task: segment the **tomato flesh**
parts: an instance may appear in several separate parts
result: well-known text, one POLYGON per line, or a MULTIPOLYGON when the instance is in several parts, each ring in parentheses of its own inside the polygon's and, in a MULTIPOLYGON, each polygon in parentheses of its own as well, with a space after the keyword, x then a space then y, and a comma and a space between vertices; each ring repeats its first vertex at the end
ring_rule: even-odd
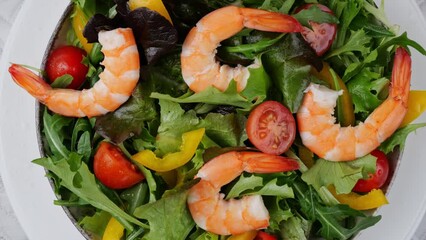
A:
POLYGON ((370 175, 371 176, 367 179, 360 179, 356 184, 353 189, 353 191, 358 192, 369 192, 374 189, 378 189, 382 187, 385 183, 388 177, 389 173, 389 162, 386 155, 382 152, 378 150, 374 150, 371 154, 372 155, 376 157, 377 157, 376 166, 376 171, 375 173, 370 175))
POLYGON ((99 147, 94 157, 94 173, 97 179, 103 184, 108 187, 112 189, 123 189, 128 188, 138 183, 144 179, 144 175, 139 171, 135 165, 130 162, 117 146, 107 142, 102 142, 99 147))
POLYGON ((266 101, 258 106, 250 113, 246 127, 248 137, 251 143, 262 152, 270 154, 279 155, 288 150, 294 141, 296 134, 296 125, 295 120, 292 114, 285 106, 278 102, 274 101, 266 101))
MULTIPOLYGON (((336 36, 337 30, 337 25, 329 23, 318 23, 310 21, 309 23, 311 27, 311 29, 307 27, 303 27, 303 29, 301 33, 304 38, 310 45, 315 51, 318 56, 322 56, 331 46, 336 36)), ((297 13, 303 10, 307 9, 314 5, 320 8, 324 12, 334 15, 332 11, 327 7, 323 5, 319 4, 305 4, 296 10, 297 13)))
POLYGON ((53 83, 57 78, 67 74, 71 75, 73 77, 73 81, 66 87, 72 89, 78 89, 84 82, 88 71, 88 67, 82 63, 83 59, 87 54, 84 50, 77 47, 71 46, 64 46, 56 49, 52 51, 47 60, 46 65, 46 71, 49 81, 53 83))
POLYGON ((277 240, 277 237, 274 236, 267 233, 263 231, 259 231, 256 236, 254 240, 277 240))

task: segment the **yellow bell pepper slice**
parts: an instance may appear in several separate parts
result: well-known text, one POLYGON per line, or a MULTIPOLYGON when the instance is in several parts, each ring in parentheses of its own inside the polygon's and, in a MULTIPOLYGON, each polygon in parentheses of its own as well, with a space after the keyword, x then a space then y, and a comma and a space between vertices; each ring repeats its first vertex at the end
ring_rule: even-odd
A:
POLYGON ((426 109, 426 90, 411 90, 409 94, 408 106, 408 110, 406 115, 402 122, 401 127, 405 126, 409 124, 421 115, 426 109))
POLYGON ((349 92, 345 84, 339 76, 332 69, 328 63, 323 62, 323 69, 319 72, 312 68, 311 74, 319 79, 324 81, 328 83, 333 90, 343 90, 343 94, 339 97, 337 105, 337 112, 336 116, 342 126, 346 127, 347 126, 354 125, 355 121, 355 117, 353 103, 349 92))
POLYGON ((131 0, 128 2, 130 10, 133 10, 140 7, 146 7, 152 10, 157 12, 164 17, 171 23, 172 23, 171 17, 170 16, 162 1, 160 0, 131 0))
POLYGON ((330 191, 338 201, 342 204, 347 204, 352 208, 356 210, 368 210, 377 208, 381 206, 389 203, 385 195, 381 189, 373 189, 368 193, 364 195, 356 194, 358 193, 351 192, 347 194, 337 194, 334 187, 328 187, 330 191))
POLYGON ((167 154, 162 158, 158 158, 154 152, 150 150, 143 150, 137 154, 133 155, 133 159, 137 162, 143 165, 148 168, 158 172, 166 172, 175 169, 184 165, 194 156, 196 150, 204 135, 205 129, 201 128, 196 130, 184 133, 182 136, 182 143, 179 150, 181 151, 167 154))
POLYGON ((79 5, 75 4, 74 5, 74 11, 72 15, 72 18, 71 23, 77 38, 78 38, 84 49, 87 53, 90 53, 93 47, 93 45, 94 44, 88 43, 87 39, 83 36, 83 31, 87 23, 89 18, 83 11, 79 5))
POLYGON ((124 234, 124 226, 123 226, 113 217, 112 216, 107 225, 103 235, 102 240, 120 240, 124 234))
POLYGON ((235 235, 230 236, 230 237, 226 239, 228 240, 251 240, 255 239, 256 235, 257 235, 257 231, 255 230, 251 230, 253 231, 249 231, 241 234, 235 235))

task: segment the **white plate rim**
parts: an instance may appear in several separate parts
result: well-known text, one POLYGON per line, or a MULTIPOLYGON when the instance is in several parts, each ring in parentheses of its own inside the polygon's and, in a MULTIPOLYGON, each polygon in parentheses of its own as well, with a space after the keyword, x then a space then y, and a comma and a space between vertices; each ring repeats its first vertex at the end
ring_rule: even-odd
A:
MULTIPOLYGON (((0 174, 3 180, 6 192, 19 221, 27 235, 31 239, 84 239, 68 218, 62 208, 52 204, 55 197, 48 181, 44 176, 44 169, 29 162, 39 156, 35 128, 35 104, 33 99, 13 83, 8 74, 7 69, 9 62, 13 61, 34 66, 40 66, 46 46, 57 23, 51 19, 59 19, 69 1, 65 0, 26 0, 23 5, 12 28, 0 62, 0 75, 2 79, 0 83, 0 116, 9 116, 0 118, 0 174), (18 126, 18 130, 12 130, 11 126, 18 126), (27 48, 31 45, 32 49, 27 48)), ((415 170, 406 162, 411 158, 423 156, 426 150, 422 149, 420 143, 426 141, 426 131, 419 130, 417 135, 410 136, 407 142, 407 147, 393 186, 388 194, 391 204, 379 209, 378 214, 385 216, 378 225, 362 232, 357 239, 411 239, 426 210, 426 189, 418 189, 415 201, 410 201, 407 205, 400 195, 401 191, 409 191, 414 197, 414 192, 409 190, 405 185, 413 186, 413 178, 407 175, 415 170), (403 209, 409 209, 410 215, 404 214, 395 214, 394 206, 398 202, 403 209), (406 230, 401 231, 393 230, 397 228, 406 230), (396 223, 400 226, 389 226, 396 223), (393 219, 398 215, 400 219, 393 219)), ((414 33, 412 37, 426 47, 425 22, 414 0, 408 0, 402 8, 399 0, 387 0, 385 8, 400 12, 398 14, 407 17, 398 22, 409 34, 414 33), (408 10, 408 15, 404 14, 408 10)), ((413 77, 425 75, 426 69, 421 69, 419 62, 414 62, 413 66, 418 72, 413 72, 413 77)), ((413 51, 413 59, 420 59, 426 63, 426 57, 422 58, 413 51)), ((426 90, 426 85, 417 81, 413 85, 426 90)), ((426 163, 421 163, 416 165, 417 170, 421 168, 426 169, 426 163)), ((426 182, 426 176, 415 178, 420 182, 426 182)))

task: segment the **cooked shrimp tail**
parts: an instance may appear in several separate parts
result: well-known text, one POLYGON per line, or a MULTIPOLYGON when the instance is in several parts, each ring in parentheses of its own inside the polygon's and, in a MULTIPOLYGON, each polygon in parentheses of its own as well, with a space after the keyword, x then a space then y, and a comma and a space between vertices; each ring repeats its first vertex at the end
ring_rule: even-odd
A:
POLYGON ((99 41, 102 46, 102 51, 105 57, 101 64, 105 66, 104 70, 99 76, 99 80, 91 89, 85 89, 81 91, 69 89, 52 89, 43 79, 27 69, 15 64, 10 67, 9 71, 14 81, 42 103, 46 105, 51 111, 65 116, 76 117, 90 117, 102 115, 115 110, 127 101, 136 86, 139 79, 139 55, 132 30, 129 28, 124 29, 121 28, 109 31, 104 31, 99 33, 99 41))
POLYGON ((392 135, 401 124, 407 112, 407 108, 411 76, 411 58, 407 51, 403 48, 398 48, 395 55, 388 98, 372 112, 364 122, 360 123, 356 126, 342 127, 338 124, 335 124, 335 119, 333 115, 339 93, 319 85, 311 84, 306 91, 302 104, 297 114, 298 127, 303 144, 320 157, 332 161, 349 161, 366 155, 378 147, 384 141, 392 135))
POLYGON ((16 64, 12 64, 9 68, 9 72, 11 75, 13 80, 20 86, 25 89, 34 97, 43 103, 46 97, 47 92, 51 89, 50 85, 45 82, 44 80, 34 73, 26 68, 20 65, 16 64))
POLYGON ((214 11, 203 17, 189 33, 186 38, 183 44, 181 57, 182 75, 189 88, 195 92, 200 92, 211 86, 223 91, 227 89, 232 79, 236 82, 239 93, 244 90, 248 81, 256 81, 256 79, 251 79, 249 69, 259 69, 261 66, 260 61, 256 61, 252 64, 246 67, 239 65, 235 67, 231 67, 227 65, 222 65, 216 61, 216 50, 222 41, 236 34, 246 27, 248 28, 273 32, 299 32, 303 29, 298 21, 291 16, 257 9, 241 8, 234 6, 228 6, 214 11))
POLYGON ((195 177, 202 179, 197 184, 190 189, 187 202, 192 216, 197 225, 203 229, 221 235, 238 234, 253 230, 265 228, 269 225, 269 214, 260 195, 245 196, 239 199, 224 200, 224 195, 220 193, 221 187, 229 183, 244 172, 259 173, 269 173, 296 170, 299 166, 295 160, 279 156, 253 152, 229 152, 218 156, 206 163, 199 171, 195 177))

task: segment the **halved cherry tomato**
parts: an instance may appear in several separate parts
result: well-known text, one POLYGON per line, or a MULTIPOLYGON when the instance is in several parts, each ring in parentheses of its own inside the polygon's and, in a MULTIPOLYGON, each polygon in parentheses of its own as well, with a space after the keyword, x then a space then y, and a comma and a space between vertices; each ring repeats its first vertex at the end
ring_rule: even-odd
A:
POLYGON ((110 188, 115 189, 123 189, 128 188, 140 182, 145 178, 143 174, 138 170, 136 166, 129 161, 121 150, 116 146, 110 143, 106 142, 102 142, 99 147, 94 157, 94 173, 96 177, 101 183, 110 188))
POLYGON ((267 233, 263 231, 259 231, 256 236, 254 240, 277 240, 277 237, 274 236, 267 233))
POLYGON ((375 173, 370 175, 371 176, 367 179, 360 179, 356 184, 353 189, 353 191, 358 192, 369 192, 374 189, 378 189, 382 187, 386 181, 389 173, 389 163, 387 158, 385 154, 382 152, 378 150, 374 150, 371 154, 372 155, 376 157, 377 157, 376 166, 376 171, 375 173))
POLYGON ((292 114, 285 106, 278 102, 274 101, 266 101, 255 108, 249 115, 246 127, 248 137, 251 143, 257 148, 263 152, 270 154, 279 155, 288 150, 294 141, 296 133, 296 127, 295 120, 292 114))
POLYGON ((47 60, 46 67, 46 71, 49 81, 54 82, 56 78, 60 77, 66 74, 72 75, 73 80, 67 88, 74 89, 78 89, 82 85, 86 78, 86 75, 88 71, 88 67, 82 63, 83 58, 87 55, 85 51, 77 47, 71 46, 64 46, 56 49, 52 51, 47 60))
MULTIPOLYGON (((310 21, 309 22, 311 29, 307 27, 303 27, 303 31, 301 33, 306 41, 310 44, 310 46, 314 49, 318 56, 322 56, 331 46, 336 36, 337 28, 337 24, 325 23, 318 23, 310 21)), ((334 15, 334 13, 327 7, 323 5, 319 4, 305 4, 296 10, 296 13, 309 8, 314 5, 321 9, 324 12, 334 15)))

